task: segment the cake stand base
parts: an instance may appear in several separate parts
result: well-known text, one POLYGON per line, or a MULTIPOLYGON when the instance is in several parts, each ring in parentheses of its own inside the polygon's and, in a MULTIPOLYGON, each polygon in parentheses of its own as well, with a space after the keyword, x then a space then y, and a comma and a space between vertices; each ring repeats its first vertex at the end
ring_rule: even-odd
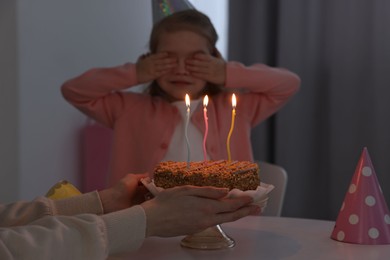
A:
POLYGON ((234 240, 227 236, 221 228, 220 225, 216 225, 193 235, 189 235, 183 238, 181 242, 181 246, 194 249, 210 250, 221 249, 231 248, 235 246, 234 240))

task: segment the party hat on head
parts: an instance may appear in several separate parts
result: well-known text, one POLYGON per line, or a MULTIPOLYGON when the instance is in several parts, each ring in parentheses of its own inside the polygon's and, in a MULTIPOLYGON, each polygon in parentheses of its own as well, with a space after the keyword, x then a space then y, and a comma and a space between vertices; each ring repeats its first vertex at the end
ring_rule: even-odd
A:
POLYGON ((187 0, 152 0, 153 21, 154 24, 163 18, 172 14, 172 13, 184 10, 191 9, 195 9, 193 5, 187 0))
POLYGON ((390 244, 390 214, 386 203, 367 149, 368 148, 364 148, 354 174, 348 190, 346 194, 332 233, 331 238, 338 241, 350 243, 371 245, 376 244, 390 244))

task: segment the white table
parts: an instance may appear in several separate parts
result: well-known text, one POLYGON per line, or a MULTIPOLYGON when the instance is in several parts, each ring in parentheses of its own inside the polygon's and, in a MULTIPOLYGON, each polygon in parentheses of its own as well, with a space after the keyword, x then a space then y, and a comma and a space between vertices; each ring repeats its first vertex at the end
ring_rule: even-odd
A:
POLYGON ((334 221, 327 221, 306 219, 275 217, 255 217, 247 217, 235 222, 223 224, 222 227, 226 234, 235 240, 236 244, 234 248, 219 250, 200 250, 184 248, 180 246, 180 242, 183 237, 167 238, 149 238, 145 240, 140 250, 127 256, 125 259, 216 259, 226 259, 242 260, 251 259, 305 259, 338 259, 342 260, 349 259, 362 259, 366 260, 385 259, 390 259, 390 245, 361 245, 339 242, 331 239, 330 236, 334 225, 334 221))

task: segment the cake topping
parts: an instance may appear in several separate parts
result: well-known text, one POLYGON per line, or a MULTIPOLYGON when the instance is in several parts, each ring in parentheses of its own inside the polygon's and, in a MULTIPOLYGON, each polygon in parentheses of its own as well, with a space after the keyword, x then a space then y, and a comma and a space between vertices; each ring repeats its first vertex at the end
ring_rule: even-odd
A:
POLYGON ((154 175, 154 181, 157 186, 167 188, 182 185, 211 186, 222 187, 226 187, 230 189, 237 188, 243 190, 256 189, 260 182, 258 164, 247 161, 232 161, 221 160, 217 161, 209 161, 189 162, 189 168, 187 168, 187 162, 178 162, 170 161, 162 162, 155 168, 154 175))

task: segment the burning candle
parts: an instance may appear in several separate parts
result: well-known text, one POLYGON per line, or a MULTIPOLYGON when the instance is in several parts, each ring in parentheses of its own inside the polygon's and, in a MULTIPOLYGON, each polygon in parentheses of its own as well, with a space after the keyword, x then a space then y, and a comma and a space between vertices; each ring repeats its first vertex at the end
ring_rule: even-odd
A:
POLYGON ((190 114, 190 99, 188 94, 186 94, 185 97, 185 101, 187 109, 186 119, 185 128, 185 137, 187 145, 187 168, 189 168, 190 158, 190 146, 188 136, 188 129, 190 114))
POLYGON ((230 144, 230 140, 234 127, 234 123, 236 111, 235 112, 236 104, 236 97, 234 93, 232 95, 232 114, 231 125, 227 140, 227 146, 228 160, 230 163, 231 159, 230 144))
POLYGON ((208 133, 208 122, 207 111, 207 107, 209 99, 207 95, 206 94, 203 100, 204 112, 205 131, 203 142, 203 146, 204 160, 205 161, 207 160, 206 143, 206 141, 208 133))

